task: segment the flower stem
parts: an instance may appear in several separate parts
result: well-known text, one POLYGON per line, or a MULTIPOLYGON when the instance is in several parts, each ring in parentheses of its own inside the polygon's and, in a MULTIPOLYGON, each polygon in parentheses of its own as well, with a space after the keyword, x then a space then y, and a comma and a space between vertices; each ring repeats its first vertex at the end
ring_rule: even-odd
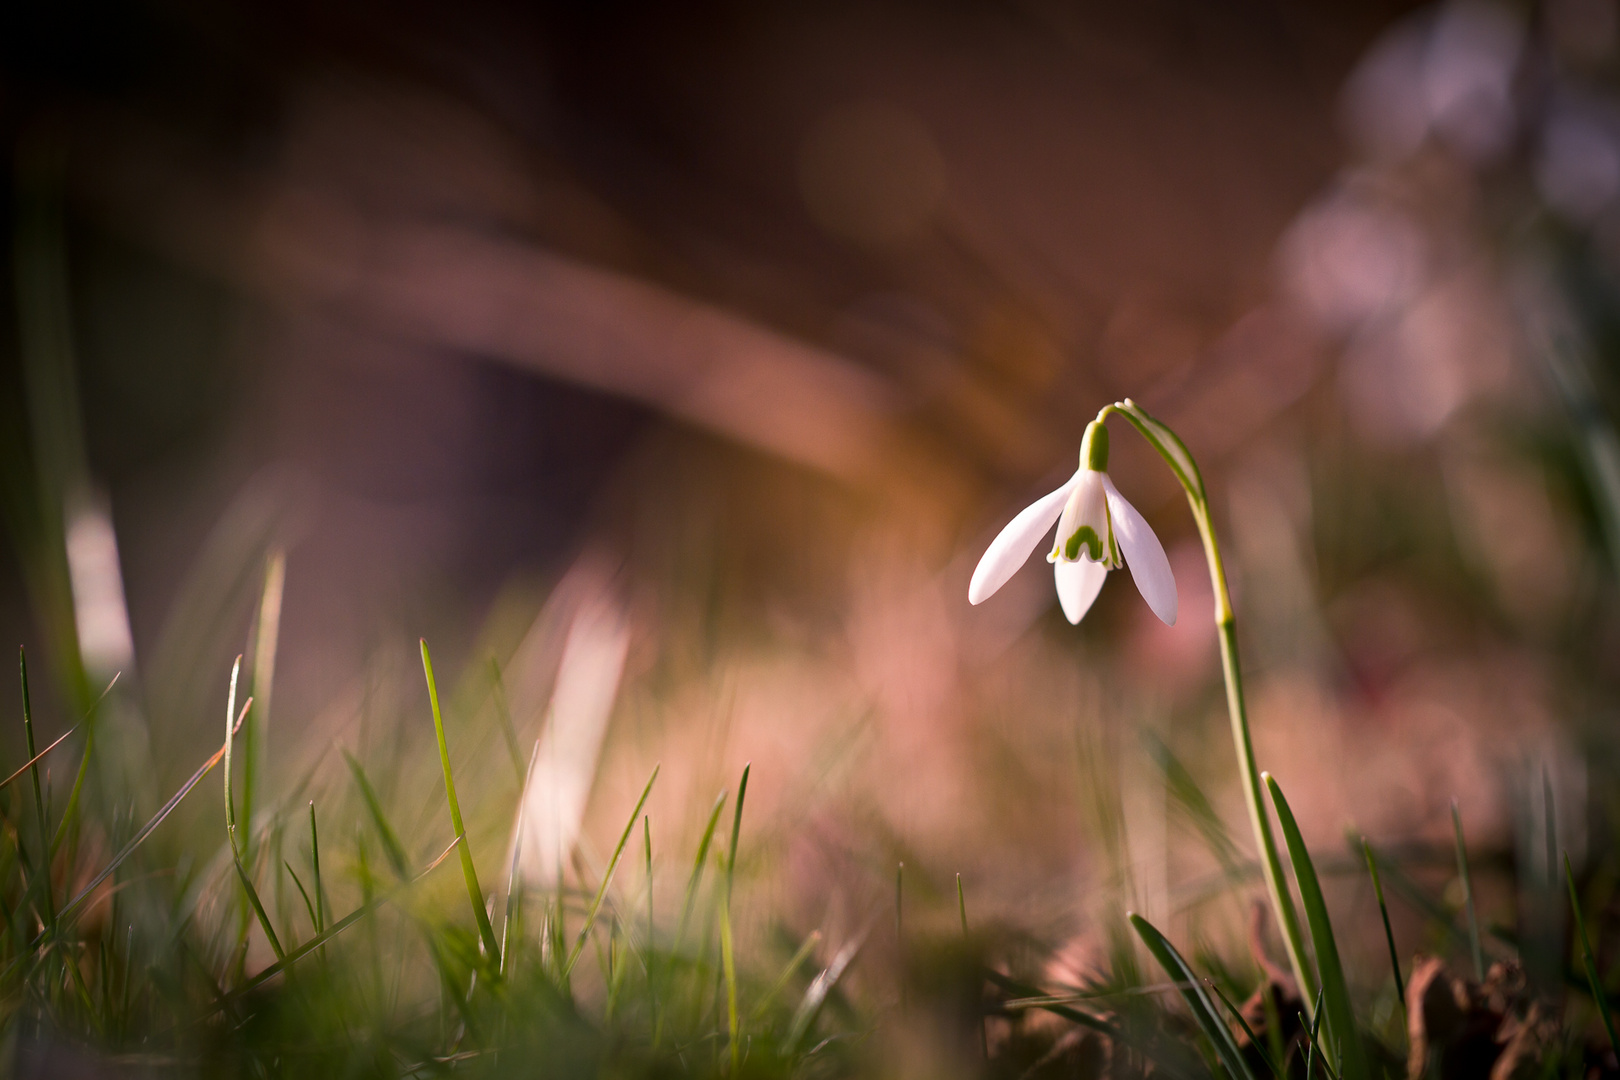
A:
POLYGON ((1302 999, 1311 1002, 1317 987, 1306 958, 1300 924, 1285 879, 1262 794, 1245 703, 1233 611, 1220 548, 1215 533, 1201 474, 1187 447, 1173 431, 1127 398, 1098 412, 1099 423, 1115 412, 1124 417, 1162 456, 1185 490, 1206 555, 1214 596, 1214 614, 1220 648, 1230 722, 1245 802, 1261 860, 1263 875, 1302 999))

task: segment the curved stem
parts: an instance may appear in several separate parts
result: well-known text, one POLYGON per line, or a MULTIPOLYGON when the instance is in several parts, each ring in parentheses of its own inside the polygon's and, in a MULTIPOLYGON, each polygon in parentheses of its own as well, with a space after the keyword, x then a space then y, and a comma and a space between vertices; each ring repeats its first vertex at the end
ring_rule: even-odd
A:
POLYGON ((1299 920, 1287 887, 1263 797, 1246 710, 1233 611, 1219 543, 1215 533, 1201 474, 1185 444, 1170 429, 1127 399, 1102 409, 1096 418, 1099 422, 1116 413, 1125 418, 1162 456, 1185 490, 1206 555, 1214 596, 1214 613, 1221 655, 1232 734, 1248 813, 1259 852, 1266 886, 1303 1001, 1312 1001, 1316 987, 1306 956, 1299 920))

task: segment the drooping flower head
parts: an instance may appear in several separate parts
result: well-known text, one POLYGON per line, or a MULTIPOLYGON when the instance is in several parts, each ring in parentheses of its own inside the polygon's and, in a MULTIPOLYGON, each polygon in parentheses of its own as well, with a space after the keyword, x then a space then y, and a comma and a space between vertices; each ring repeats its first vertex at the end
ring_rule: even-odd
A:
POLYGON ((1177 588, 1163 547, 1141 514, 1118 493, 1107 473, 1109 446, 1107 429, 1100 419, 1088 425, 1082 444, 1078 469, 1064 485, 1028 506, 1001 531, 981 558, 969 586, 969 602, 977 605, 996 592, 1021 566, 1055 522, 1057 527, 1048 561, 1053 564, 1057 593, 1066 618, 1076 625, 1093 604, 1109 571, 1127 565, 1140 592, 1154 613, 1167 624, 1174 625, 1177 613, 1177 588))

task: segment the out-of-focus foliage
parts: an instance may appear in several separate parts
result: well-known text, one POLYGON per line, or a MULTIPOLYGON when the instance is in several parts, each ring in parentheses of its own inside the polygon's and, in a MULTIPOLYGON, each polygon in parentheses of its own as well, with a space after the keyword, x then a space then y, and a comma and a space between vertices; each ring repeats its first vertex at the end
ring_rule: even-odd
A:
MULTIPOLYGON (((1176 428, 1202 464, 1231 573, 1259 764, 1279 778, 1316 867, 1373 1069, 1436 1068, 1486 1047, 1509 1063, 1607 1061, 1575 947, 1560 856, 1567 851, 1600 977, 1613 965, 1620 462, 1614 377, 1620 322, 1620 14, 1612 2, 1092 8, 1061 4, 534 8, 483 2, 453 5, 13 5, 0 18, 0 121, 10 156, 0 479, 9 554, 0 582, 0 627, 30 647, 36 734, 0 729, 6 772, 71 728, 64 742, 0 793, 1 990, 18 1067, 180 1068, 243 1073, 464 1071, 941 1073, 1216 1069, 1195 1025, 1226 1008, 1300 1068, 1307 1040, 1271 928, 1250 922, 1258 884, 1224 712, 1203 558, 1178 488, 1146 446, 1120 431, 1110 467, 1166 543, 1182 596, 1174 629, 1107 589, 1078 630, 1063 621, 1040 559, 979 608, 964 598, 977 555, 1011 513, 1070 474, 1084 421, 1128 395, 1176 428), (453 838, 415 639, 441 643, 446 743, 500 969, 449 858, 398 894, 453 838), (218 772, 124 851, 221 742, 227 673, 238 653, 252 700, 232 761, 239 846, 227 843, 218 772), (1218 988, 1189 1014, 1125 918, 1132 909, 1218 988), (572 972, 562 970, 653 765, 660 774, 629 840, 572 972), (705 845, 714 795, 753 763, 735 864, 725 812, 705 845), (350 911, 368 912, 317 953, 255 985, 276 959, 350 911), (1408 995, 1401 1001, 1360 837, 1375 851, 1408 995), (324 906, 314 902, 308 803, 320 822, 324 906)), ((1256 1076, 1268 1066, 1228 1011, 1220 1015, 1256 1076)))

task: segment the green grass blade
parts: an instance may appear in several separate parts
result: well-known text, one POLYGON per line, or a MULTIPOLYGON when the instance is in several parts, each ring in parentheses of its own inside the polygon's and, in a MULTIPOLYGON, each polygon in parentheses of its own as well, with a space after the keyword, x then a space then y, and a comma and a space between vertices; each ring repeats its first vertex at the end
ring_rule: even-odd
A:
MULTIPOLYGON (((955 874, 960 922, 964 940, 968 940, 970 936, 965 904, 965 896, 961 872, 955 874)), ((987 1028, 984 1016, 980 1015, 977 1026, 979 1030, 982 1056, 987 1061, 989 1057, 987 1028)))
MULTIPOLYGON (((730 1075, 737 1076, 741 1065, 741 1041, 732 925, 730 911, 729 888, 721 891, 718 916, 722 967, 725 986, 728 1023, 728 1045, 730 1065, 730 1075)), ((740 788, 738 805, 740 808, 742 792, 740 788)))
MULTIPOLYGON (((236 819, 234 809, 233 786, 233 763, 236 726, 233 722, 236 711, 235 704, 242 657, 238 655, 231 670, 229 686, 225 730, 223 779, 224 785, 224 803, 226 827, 233 855, 238 853, 235 835, 236 819)), ((249 709, 244 708, 244 717, 249 709)))
POLYGON ((496 658, 490 657, 490 666, 492 685, 492 700, 502 733, 518 782, 524 785, 527 775, 523 757, 521 753, 504 688, 504 680, 499 662, 496 658))
POLYGON ((1157 734, 1144 730, 1142 737, 1149 755, 1161 771, 1166 791, 1173 803, 1201 837, 1206 847, 1229 876, 1244 860, 1209 798, 1185 766, 1157 734))
POLYGON ((726 865, 726 880, 727 896, 729 901, 734 879, 741 823, 752 762, 745 764, 739 784, 738 798, 735 804, 726 865))
POLYGON ((1322 995, 1335 1048, 1340 1055, 1346 1080, 1370 1080, 1370 1071, 1355 1022, 1353 1008, 1331 924, 1317 875, 1291 810, 1274 777, 1262 774, 1274 805, 1293 867, 1316 955, 1322 995))
POLYGON ((395 886, 386 892, 369 897, 361 906, 328 927, 320 934, 292 950, 226 995, 218 999, 213 1008, 202 1012, 194 1018, 194 1023, 203 1023, 221 1010, 235 1003, 310 953, 321 947, 425 878, 447 859, 456 846, 455 840, 416 876, 395 886))
POLYGON ((1336 1080, 1330 1066, 1328 1066, 1318 1038, 1323 1012, 1323 992, 1319 989, 1312 1018, 1308 1019, 1302 1011, 1298 1015, 1302 1028, 1307 1038, 1307 1048, 1304 1073, 1305 1080, 1310 1080, 1315 1062, 1320 1058, 1323 1071, 1332 1080, 1336 1080))
POLYGON ((360 791, 369 815, 381 841, 390 866, 401 881, 410 877, 409 860, 381 805, 379 797, 359 762, 345 749, 344 757, 360 791))
MULTIPOLYGON (((111 680, 85 713, 82 723, 86 729, 85 746, 69 798, 52 840, 53 853, 59 848, 77 820, 80 799, 95 744, 95 713, 120 679, 121 673, 115 673, 111 680)), ((41 753, 47 753, 62 741, 60 739, 41 753)))
POLYGON ((643 815, 644 859, 644 877, 647 894, 647 954, 649 965, 653 954, 653 948, 655 925, 654 921, 653 858, 650 828, 650 815, 643 815))
POLYGON ((1612 1049, 1620 1055, 1620 1040, 1616 1034, 1609 999, 1599 975, 1595 954, 1589 938, 1567 851, 1563 858, 1565 876, 1582 954, 1583 964, 1595 1003, 1599 1011, 1612 1049))
POLYGON ((1406 999, 1398 952, 1387 907, 1375 856, 1369 841, 1364 835, 1361 839, 1361 845, 1381 915, 1397 994, 1404 1016, 1406 1008, 1406 999))
POLYGON ((279 629, 285 581, 285 552, 276 548, 266 559, 264 579, 253 634, 253 668, 250 692, 256 704, 244 726, 245 750, 242 783, 242 819, 248 823, 245 844, 253 843, 252 826, 255 799, 264 766, 270 711, 270 700, 279 641, 279 629))
POLYGON ((460 841, 460 862, 480 937, 489 956, 499 965, 499 947, 485 905, 483 894, 477 878, 455 789, 441 709, 428 646, 423 638, 419 643, 445 785, 447 801, 454 830, 460 841))
POLYGON ((784 967, 772 985, 755 1003, 750 1013, 750 1022, 757 1023, 763 1021, 770 1006, 786 987, 794 975, 809 957, 821 939, 820 930, 813 930, 808 934, 803 942, 784 967))
MULTIPOLYGON (((509 967, 509 953, 513 927, 520 924, 523 901, 523 884, 519 872, 523 847, 524 809, 540 748, 538 739, 532 750, 528 764, 521 775, 511 846, 512 851, 506 884, 506 892, 501 933, 500 973, 505 977, 509 967)), ((495 676, 499 679, 499 668, 495 666, 495 676)))
POLYGON ((1451 803, 1451 817, 1453 822, 1457 864, 1463 891, 1469 938, 1470 950, 1476 981, 1482 981, 1484 977, 1484 966, 1481 942, 1471 881, 1471 877, 1464 838, 1457 801, 1453 799, 1451 803))
POLYGON ((11 775, 0 781, 0 788, 4 788, 35 768, 39 762, 56 748, 78 729, 78 725, 74 725, 55 740, 28 760, 11 775))
MULTIPOLYGON (((139 830, 98 874, 61 908, 58 918, 64 918, 78 908, 95 890, 98 886, 116 871, 169 815, 190 792, 206 777, 207 773, 222 760, 225 748, 223 744, 139 830)), ((238 729, 242 721, 239 715, 237 722, 238 729)))
POLYGON ((864 934, 845 944, 830 964, 817 975, 808 988, 790 1023, 789 1033, 783 1045, 784 1051, 790 1054, 796 1051, 820 1013, 829 994, 834 989, 859 953, 864 941, 864 934))
POLYGON ((25 650, 19 646, 19 663, 27 753, 31 761, 29 768, 41 845, 40 866, 37 871, 44 921, 54 927, 55 920, 50 878, 51 833, 41 785, 32 712, 25 650))
POLYGON ((1220 1017, 1195 972, 1169 941, 1150 922, 1131 912, 1128 918, 1142 941, 1171 978, 1178 983, 1178 988, 1199 1027, 1210 1041, 1222 1063, 1233 1080, 1256 1080, 1242 1054, 1230 1029, 1220 1017))
POLYGON ((321 930, 320 921, 310 894, 305 888, 302 882, 290 864, 284 860, 283 865, 292 879, 302 899, 312 926, 312 933, 319 934, 321 930))
POLYGON ((620 837, 608 866, 587 910, 585 922, 578 935, 561 972, 561 979, 566 982, 584 948, 625 847, 662 767, 656 765, 620 837))
MULTIPOLYGON (((1206 979, 1204 983, 1216 996, 1220 1002, 1236 1020, 1249 1042, 1273 1076, 1280 1080, 1285 1080, 1283 1073, 1270 1054, 1268 1054, 1237 1006, 1233 1004, 1214 981, 1206 979)), ((1269 993, 1267 987, 1263 984, 1262 994, 1269 993)))
POLYGON ((278 960, 285 959, 285 953, 261 901, 256 889, 239 859, 233 859, 233 864, 251 907, 278 960))
POLYGON ((311 848, 312 882, 314 889, 315 919, 317 933, 325 929, 325 906, 319 849, 319 842, 314 801, 310 800, 308 806, 311 848))
POLYGON ((692 871, 685 890, 681 915, 674 940, 671 947, 672 951, 677 951, 684 938, 694 906, 698 889, 720 815, 728 797, 728 791, 722 790, 713 805, 700 840, 692 871))
POLYGON ((957 872, 955 876, 956 889, 958 901, 961 930, 964 938, 969 937, 969 929, 965 906, 965 898, 961 873, 957 872))

